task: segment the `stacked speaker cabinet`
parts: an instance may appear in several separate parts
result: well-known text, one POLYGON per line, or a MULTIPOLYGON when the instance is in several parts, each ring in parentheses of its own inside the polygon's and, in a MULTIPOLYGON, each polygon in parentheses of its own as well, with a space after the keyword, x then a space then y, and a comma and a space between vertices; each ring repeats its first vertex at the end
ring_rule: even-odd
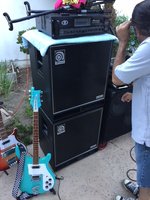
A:
POLYGON ((59 169, 60 167, 70 163, 74 160, 76 160, 86 155, 88 155, 96 151, 98 146, 98 141, 99 137, 102 114, 102 108, 98 108, 93 110, 82 113, 65 118, 56 122, 57 121, 51 121, 43 111, 44 110, 40 110, 40 143, 42 148, 45 153, 51 152, 52 156, 51 164, 55 169, 59 169))
POLYGON ((40 135, 40 145, 45 154, 49 152, 52 154, 51 165, 56 170, 69 163, 75 160, 85 156, 97 150, 99 145, 99 140, 103 110, 108 74, 108 69, 110 65, 110 62, 113 40, 106 41, 79 43, 58 44, 49 47, 45 56, 42 57, 39 51, 31 44, 29 46, 31 65, 33 82, 34 87, 43 91, 42 99, 43 101, 40 111, 39 121, 40 123, 39 129, 40 135))
POLYGON ((118 87, 112 84, 111 78, 112 76, 112 70, 111 72, 112 67, 110 67, 109 74, 108 83, 106 93, 105 101, 104 105, 104 109, 102 121, 100 138, 99 143, 102 148, 108 141, 125 134, 131 131, 131 101, 129 102, 123 102, 121 99, 123 95, 127 92, 133 93, 132 92, 132 85, 126 85, 118 87))

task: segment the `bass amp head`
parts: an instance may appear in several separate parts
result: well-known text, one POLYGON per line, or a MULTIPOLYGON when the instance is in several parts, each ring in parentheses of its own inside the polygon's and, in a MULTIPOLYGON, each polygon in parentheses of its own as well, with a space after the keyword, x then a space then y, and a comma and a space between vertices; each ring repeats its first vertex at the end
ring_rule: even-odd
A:
POLYGON ((64 38, 74 37, 90 35, 96 35, 110 32, 110 26, 109 19, 105 14, 101 13, 94 12, 86 13, 71 13, 67 12, 69 13, 53 13, 41 16, 36 18, 36 28, 40 31, 50 36, 55 39, 64 38))

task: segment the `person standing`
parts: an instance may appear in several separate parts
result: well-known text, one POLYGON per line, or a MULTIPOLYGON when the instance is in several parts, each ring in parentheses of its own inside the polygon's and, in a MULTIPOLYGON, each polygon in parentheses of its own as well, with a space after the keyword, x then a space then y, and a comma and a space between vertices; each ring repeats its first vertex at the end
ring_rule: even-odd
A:
MULTIPOLYGON (((123 23, 116 28, 116 32, 119 42, 118 48, 114 63, 112 75, 112 82, 116 85, 133 84, 132 102, 132 137, 135 142, 135 150, 137 170, 137 183, 139 187, 139 191, 138 200, 150 200, 150 0, 146 0, 141 2, 136 5, 133 11, 131 20, 123 23), (138 47, 134 53, 129 59, 125 61, 126 52, 126 48, 129 40, 130 34, 130 27, 133 26, 137 38, 140 43, 138 47)), ((133 200, 133 197, 127 198, 117 195, 114 200, 133 200)))

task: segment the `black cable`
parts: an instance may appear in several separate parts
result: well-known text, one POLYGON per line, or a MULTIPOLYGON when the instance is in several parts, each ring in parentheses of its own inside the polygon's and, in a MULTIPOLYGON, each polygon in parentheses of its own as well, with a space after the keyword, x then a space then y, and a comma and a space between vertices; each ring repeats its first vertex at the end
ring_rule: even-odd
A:
POLYGON ((130 150, 130 156, 132 160, 132 161, 136 163, 136 161, 133 156, 132 153, 133 149, 134 151, 135 146, 133 146, 130 150))
POLYGON ((134 169, 129 169, 126 173, 126 174, 129 180, 130 179, 132 181, 136 182, 136 180, 131 178, 131 175, 130 177, 129 173, 134 171, 135 172, 138 170, 134 169))
MULTIPOLYGON (((129 169, 126 173, 126 174, 129 180, 130 179, 132 181, 136 182, 136 180, 131 178, 132 177, 128 174, 131 172, 136 172, 138 170, 134 169, 129 169)), ((132 154, 133 150, 135 147, 134 145, 130 150, 130 157, 132 161, 136 163, 136 160, 134 158, 132 154)))
POLYGON ((61 200, 60 194, 59 193, 60 185, 60 181, 65 179, 64 178, 63 176, 59 177, 56 176, 56 180, 58 180, 58 188, 57 193, 59 200, 61 200))

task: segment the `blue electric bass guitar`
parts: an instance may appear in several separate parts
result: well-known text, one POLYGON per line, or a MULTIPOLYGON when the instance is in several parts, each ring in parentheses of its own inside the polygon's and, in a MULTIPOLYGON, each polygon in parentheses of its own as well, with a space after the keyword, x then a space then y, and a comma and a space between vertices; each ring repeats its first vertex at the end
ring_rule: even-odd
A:
MULTIPOLYGON (((24 164, 24 168, 20 185, 19 187, 22 192, 26 192, 26 193, 35 195, 44 193, 52 190, 54 186, 55 182, 55 176, 49 165, 49 162, 51 158, 51 154, 49 153, 44 157, 43 158, 39 158, 39 127, 38 118, 39 120, 38 112, 41 105, 40 96, 42 91, 38 90, 34 90, 33 86, 31 89, 31 94, 30 103, 33 108, 33 135, 33 157, 26 155, 24 164)), ((19 158, 20 156, 20 152, 18 148, 16 146, 16 153, 19 158)))

